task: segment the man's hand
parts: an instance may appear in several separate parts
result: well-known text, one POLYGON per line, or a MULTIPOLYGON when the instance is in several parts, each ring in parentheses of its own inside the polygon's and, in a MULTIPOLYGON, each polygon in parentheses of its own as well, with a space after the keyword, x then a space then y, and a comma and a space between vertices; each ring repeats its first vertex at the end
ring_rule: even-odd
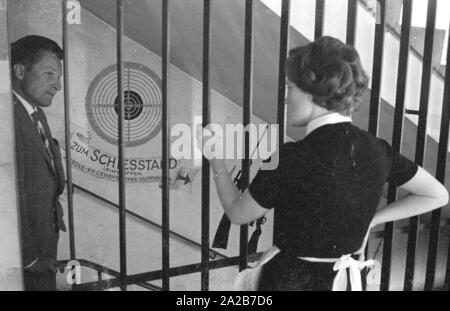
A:
POLYGON ((65 269, 60 266, 59 266, 57 261, 54 259, 46 257, 40 257, 42 258, 38 258, 38 260, 30 267, 26 269, 31 272, 40 273, 51 272, 56 273, 59 268, 59 272, 60 271, 65 269))

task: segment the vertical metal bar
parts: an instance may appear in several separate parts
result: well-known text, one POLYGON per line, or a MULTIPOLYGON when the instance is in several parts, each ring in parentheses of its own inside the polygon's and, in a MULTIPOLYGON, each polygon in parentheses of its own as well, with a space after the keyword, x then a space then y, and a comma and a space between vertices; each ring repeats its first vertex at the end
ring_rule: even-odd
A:
POLYGON ((170 288, 170 278, 169 274, 170 262, 170 247, 169 243, 170 235, 169 213, 170 209, 169 200, 169 148, 170 139, 169 135, 168 104, 168 92, 170 61, 170 17, 169 0, 162 0, 162 223, 163 227, 162 232, 162 287, 164 291, 168 291, 170 288))
MULTIPOLYGON (((202 238, 201 265, 201 291, 209 291, 209 242, 210 220, 210 215, 209 211, 210 207, 210 168, 208 159, 203 156, 202 171, 202 225, 201 230, 202 238)), ((210 122, 210 68, 209 64, 210 60, 210 0, 204 0, 204 4, 203 15, 204 19, 203 24, 203 80, 202 123, 203 127, 207 126, 210 122)))
MULTIPOLYGON (((445 180, 446 165, 448 150, 449 129, 450 121, 450 43, 447 50, 447 58, 444 88, 444 94, 442 107, 440 131, 436 173, 437 180, 444 184, 445 180)), ((441 209, 438 209, 432 212, 431 227, 430 231, 429 244, 425 282, 425 290, 432 290, 434 285, 439 240, 441 213, 441 209)), ((449 274, 450 268, 450 262, 447 255, 446 285, 450 286, 450 278, 449 274)), ((449 40, 450 38, 450 24, 449 26, 449 40)))
POLYGON ((378 133, 379 115, 380 94, 381 92, 381 85, 383 61, 384 39, 385 28, 386 6, 385 0, 377 0, 377 7, 376 18, 374 47, 373 58, 374 56, 373 64, 372 77, 371 92, 370 105, 369 122, 368 131, 376 137, 378 133))
POLYGON ((124 134, 124 101, 123 78, 124 69, 123 50, 124 22, 123 0, 116 0, 117 18, 117 56, 118 78, 117 84, 118 94, 118 153, 119 189, 119 223, 120 245, 120 270, 121 290, 126 290, 127 288, 126 283, 127 271, 126 236, 126 209, 125 186, 125 180, 124 163, 125 157, 124 134))
POLYGON ((357 20, 357 12, 358 0, 348 0, 347 21, 347 28, 346 43, 353 46, 355 43, 356 24, 357 20))
POLYGON ((322 36, 323 34, 324 13, 324 1, 326 0, 316 0, 316 4, 315 21, 315 33, 314 38, 316 39, 322 36))
MULTIPOLYGON (((280 26, 280 36, 279 59, 279 67, 278 94, 277 121, 279 131, 278 140, 280 149, 283 144, 285 139, 285 108, 286 86, 286 80, 285 67, 286 61, 288 54, 289 38, 290 22, 290 10, 291 0, 283 0, 282 4, 280 26)), ((276 227, 276 219, 274 219, 274 230, 276 227)))
MULTIPOLYGON (((436 14, 437 0, 428 0, 426 31, 424 49, 421 89, 419 112, 419 118, 417 132, 416 144, 415 161, 418 165, 423 166, 425 154, 428 107, 431 79, 433 50, 434 34, 436 19, 436 14)), ((407 246, 406 266, 404 284, 404 290, 409 291, 413 290, 414 278, 415 259, 417 248, 419 231, 419 216, 411 217, 409 221, 409 230, 407 246)))
MULTIPOLYGON (((375 33, 373 57, 373 62, 372 79, 370 100, 368 132, 375 136, 378 136, 379 116, 380 98, 383 61, 384 44, 386 20, 386 4, 385 0, 377 0, 375 33)), ((365 289, 366 287, 367 269, 365 271, 363 280, 365 289)), ((368 258, 368 247, 365 248, 365 257, 368 258)))
MULTIPOLYGON (((404 112, 404 104, 406 87, 410 40, 411 17, 412 11, 412 0, 403 0, 403 11, 401 35, 400 46, 398 72, 398 79, 396 93, 396 98, 393 129, 392 144, 393 150, 399 152, 401 149, 402 136, 404 112)), ((385 291, 389 289, 392 251, 392 246, 394 230, 394 222, 385 223, 383 250, 382 262, 381 281, 380 290, 385 291)), ((388 188, 388 204, 396 200, 397 190, 395 186, 390 184, 388 188)))
MULTIPOLYGON (((243 89, 244 87, 243 102, 243 126, 245 127, 250 124, 251 120, 252 106, 252 93, 253 89, 252 85, 253 73, 252 59, 253 49, 253 0, 245 0, 245 32, 244 55, 244 82, 243 89)), ((240 271, 247 268, 248 244, 248 225, 242 225, 240 229, 240 256, 239 265, 240 271)), ((245 133, 245 157, 242 161, 243 184, 244 188, 248 187, 250 175, 250 165, 249 134, 247 130, 245 133)))
POLYGON ((66 174, 68 209, 69 231, 69 235, 70 257, 72 260, 76 258, 75 245, 74 217, 73 210, 73 196, 72 173, 72 165, 70 140, 71 135, 70 120, 70 104, 69 81, 69 41, 67 17, 67 0, 64 0, 62 4, 63 16, 62 20, 63 34, 64 65, 64 101, 65 123, 65 137, 66 159, 66 174))
POLYGON ((280 148, 284 142, 285 134, 285 106, 286 86, 285 65, 288 52, 289 38, 290 16, 290 0, 283 0, 282 3, 281 15, 280 28, 280 38, 279 61, 279 70, 278 93, 277 123, 279 127, 279 136, 278 138, 280 148))
MULTIPOLYGON (((446 286, 448 291, 450 284, 450 260, 449 262, 450 254, 450 247, 448 247, 447 252, 447 265, 445 275, 445 283, 444 283, 446 286)), ((449 225, 448 220, 447 221, 446 225, 448 226, 449 225)))

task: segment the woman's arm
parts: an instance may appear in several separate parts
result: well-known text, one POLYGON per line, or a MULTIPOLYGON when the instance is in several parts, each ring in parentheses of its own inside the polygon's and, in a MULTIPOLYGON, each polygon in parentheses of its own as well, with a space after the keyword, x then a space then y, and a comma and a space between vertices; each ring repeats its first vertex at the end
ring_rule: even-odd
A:
POLYGON ((411 194, 401 199, 391 203, 377 211, 371 223, 371 227, 384 223, 411 217, 421 214, 426 213, 443 206, 447 204, 449 199, 448 192, 444 186, 425 170, 420 167, 413 178, 401 186, 399 187, 411 194))
POLYGON ((216 159, 209 160, 214 173, 214 179, 216 184, 216 188, 221 202, 225 212, 232 223, 240 225, 249 223, 261 217, 269 211, 264 208, 255 201, 247 189, 242 194, 234 185, 228 172, 224 160, 216 159))
POLYGON ((253 199, 247 188, 242 194, 233 183, 224 160, 214 158, 212 154, 205 153, 204 146, 207 140, 203 137, 209 137, 209 139, 218 139, 213 132, 206 128, 199 126, 196 130, 197 145, 202 147, 202 153, 210 162, 213 172, 217 191, 224 210, 224 211, 232 223, 240 225, 249 223, 263 216, 268 210, 264 208, 253 199))

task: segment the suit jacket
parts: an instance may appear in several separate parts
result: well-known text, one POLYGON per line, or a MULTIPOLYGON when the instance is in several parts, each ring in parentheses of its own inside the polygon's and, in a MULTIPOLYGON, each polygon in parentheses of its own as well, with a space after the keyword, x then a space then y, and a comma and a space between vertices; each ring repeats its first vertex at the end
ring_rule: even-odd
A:
POLYGON ((51 167, 51 160, 48 154, 44 143, 33 122, 22 103, 14 95, 15 136, 17 169, 19 189, 20 214, 21 218, 22 248, 23 252, 24 266, 28 265, 38 258, 45 255, 56 259, 56 247, 59 234, 59 230, 66 231, 63 219, 63 211, 58 198, 63 192, 65 184, 65 179, 58 142, 52 136, 44 112, 38 106, 38 110, 50 144, 50 148, 53 153, 55 170, 51 167))

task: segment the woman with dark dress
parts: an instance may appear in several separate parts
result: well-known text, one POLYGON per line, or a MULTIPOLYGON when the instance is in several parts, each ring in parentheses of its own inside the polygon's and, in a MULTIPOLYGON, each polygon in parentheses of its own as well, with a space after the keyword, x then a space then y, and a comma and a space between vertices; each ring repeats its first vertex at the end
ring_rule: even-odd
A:
POLYGON ((249 187, 242 194, 234 185, 222 159, 210 159, 219 196, 225 212, 233 224, 247 224, 261 217, 274 207, 274 243, 281 251, 264 265, 258 290, 331 290, 336 273, 336 264, 345 262, 360 249, 369 229, 377 225, 421 214, 448 204, 448 193, 444 186, 422 168, 392 149, 388 143, 352 125, 351 114, 357 110, 367 85, 368 79, 360 63, 359 55, 354 48, 330 37, 322 37, 314 42, 291 50, 286 64, 287 86, 287 126, 306 127, 306 135, 303 140, 283 144, 278 151, 280 165, 274 170, 259 170, 249 187), (393 183, 410 194, 378 210, 384 184, 388 182, 393 183))

